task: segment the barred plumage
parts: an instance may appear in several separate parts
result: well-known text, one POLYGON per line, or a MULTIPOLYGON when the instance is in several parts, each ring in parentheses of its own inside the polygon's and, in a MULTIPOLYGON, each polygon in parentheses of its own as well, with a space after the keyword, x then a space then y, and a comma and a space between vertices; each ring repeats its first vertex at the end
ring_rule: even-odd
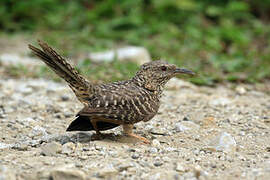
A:
POLYGON ((61 56, 44 42, 38 41, 42 49, 42 50, 30 45, 29 46, 33 53, 39 57, 57 74, 66 81, 73 91, 78 99, 84 104, 84 108, 76 115, 78 117, 68 126, 67 131, 84 131, 95 130, 98 135, 101 131, 110 129, 122 125, 125 133, 127 134, 141 139, 145 142, 150 142, 142 137, 133 134, 131 130, 133 124, 142 121, 148 121, 156 115, 160 105, 160 99, 164 86, 171 78, 180 73, 195 74, 189 70, 177 68, 175 65, 162 61, 155 61, 148 63, 142 65, 140 69, 133 78, 129 80, 103 84, 94 85, 83 77, 61 56))

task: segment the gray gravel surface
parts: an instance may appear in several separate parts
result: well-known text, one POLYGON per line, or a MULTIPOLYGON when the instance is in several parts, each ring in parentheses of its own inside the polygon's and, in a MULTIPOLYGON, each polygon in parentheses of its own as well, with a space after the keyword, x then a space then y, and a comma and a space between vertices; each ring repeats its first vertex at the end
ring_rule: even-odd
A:
POLYGON ((266 91, 259 91, 251 85, 239 85, 235 87, 220 86, 216 88, 204 87, 198 87, 184 81, 173 79, 168 85, 164 95, 159 113, 150 121, 136 124, 134 132, 151 140, 151 145, 143 144, 134 139, 123 136, 120 128, 107 131, 103 140, 92 140, 92 132, 65 132, 65 130, 76 114, 82 107, 66 84, 39 79, 0 79, 0 179, 86 179, 221 179, 270 179, 270 98, 266 91))

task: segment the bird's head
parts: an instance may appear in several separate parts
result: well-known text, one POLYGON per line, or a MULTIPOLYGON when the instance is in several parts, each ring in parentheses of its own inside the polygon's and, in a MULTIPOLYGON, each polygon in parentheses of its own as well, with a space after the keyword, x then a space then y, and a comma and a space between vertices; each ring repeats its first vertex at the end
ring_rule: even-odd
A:
POLYGON ((143 64, 140 68, 140 69, 136 74, 134 78, 135 82, 136 81, 145 88, 152 91, 161 90, 162 90, 164 86, 171 78, 177 76, 175 75, 184 74, 194 75, 196 74, 191 71, 183 68, 178 68, 176 65, 167 63, 166 61, 158 60, 159 61, 154 61, 147 63, 143 64))

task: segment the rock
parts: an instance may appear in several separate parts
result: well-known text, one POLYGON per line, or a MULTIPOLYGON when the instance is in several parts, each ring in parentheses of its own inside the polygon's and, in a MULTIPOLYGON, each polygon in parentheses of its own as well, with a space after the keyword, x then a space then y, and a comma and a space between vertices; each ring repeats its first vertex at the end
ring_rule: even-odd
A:
POLYGON ((153 147, 152 146, 149 150, 149 153, 154 154, 152 153, 157 153, 158 152, 157 148, 153 147))
POLYGON ((54 141, 58 142, 63 145, 64 144, 68 143, 69 142, 75 142, 72 138, 67 135, 57 135, 55 136, 54 136, 49 139, 48 138, 48 142, 50 142, 54 141))
POLYGON ((70 112, 64 112, 65 119, 66 118, 68 118, 74 116, 74 114, 70 112))
POLYGON ((208 172, 203 170, 201 167, 202 166, 196 165, 194 168, 194 173, 197 179, 209 179, 209 173, 208 172))
POLYGON ((25 151, 28 150, 28 144, 24 142, 23 143, 19 143, 13 144, 15 145, 11 148, 14 149, 21 151, 25 151))
POLYGON ((75 148, 75 144, 71 142, 69 142, 65 144, 62 146, 62 153, 65 154, 69 155, 70 154, 74 152, 76 147, 75 148))
POLYGON ((60 143, 56 142, 52 142, 50 143, 49 143, 43 146, 41 146, 41 150, 42 150, 41 154, 47 156, 56 156, 57 153, 61 152, 62 148, 62 145, 60 143))
POLYGON ((129 170, 127 169, 135 166, 131 163, 124 162, 124 163, 117 166, 118 167, 118 171, 120 172, 125 170, 129 170))
POLYGON ((209 104, 213 106, 225 106, 231 103, 231 100, 227 99, 229 98, 220 97, 216 98, 216 97, 210 101, 209 104))
POLYGON ((17 91, 25 95, 28 95, 32 93, 33 89, 32 88, 27 86, 26 84, 23 84, 16 87, 16 89, 17 91))
POLYGON ((74 134, 72 135, 71 140, 73 142, 87 143, 91 141, 92 134, 90 133, 82 132, 78 132, 80 133, 74 134))
POLYGON ((154 164, 154 166, 158 167, 163 165, 163 162, 159 161, 155 161, 154 164))
POLYGON ((197 130, 198 130, 200 126, 196 124, 191 121, 184 121, 176 123, 175 128, 176 131, 178 132, 182 132, 192 130, 192 131, 197 130))
POLYGON ((63 167, 61 168, 57 168, 51 171, 50 174, 50 179, 57 180, 85 180, 86 178, 86 176, 84 172, 80 170, 72 168, 67 168, 63 167))
POLYGON ((243 95, 246 94, 247 90, 242 86, 237 86, 235 89, 235 90, 239 95, 243 95))
POLYGON ((97 177, 108 179, 110 179, 116 175, 117 173, 118 175, 118 171, 111 165, 108 166, 103 168, 97 172, 97 177))
POLYGON ((17 172, 13 171, 5 166, 0 165, 0 180, 16 180, 16 173, 17 172))
POLYGON ((0 142, 0 150, 3 149, 10 148, 14 145, 11 144, 8 144, 0 142))
POLYGON ((102 61, 106 62, 110 62, 116 59, 120 61, 132 61, 139 64, 140 65, 144 63, 152 61, 149 53, 144 47, 128 46, 126 47, 120 48, 103 52, 91 53, 89 54, 89 58, 93 61, 98 62, 102 62, 102 61))
POLYGON ((42 136, 46 136, 47 134, 46 129, 42 127, 37 125, 38 126, 33 127, 31 134, 31 137, 42 136))
POLYGON ((177 163, 176 166, 175 170, 179 172, 185 172, 187 170, 185 166, 183 164, 179 163, 177 163))
POLYGON ((61 98, 62 101, 69 101, 70 97, 69 99, 69 96, 65 95, 62 95, 61 98))
POLYGON ((154 164, 154 166, 158 167, 163 165, 163 164, 162 160, 158 157, 156 157, 153 164, 154 164))
POLYGON ((222 151, 227 153, 234 152, 235 152, 236 148, 236 142, 234 138, 230 134, 226 132, 223 132, 219 134, 215 139, 211 141, 210 145, 210 149, 212 148, 216 151, 222 151))
POLYGON ((155 138, 152 142, 152 145, 156 147, 160 147, 160 142, 156 139, 155 138))
POLYGON ((131 159, 137 159, 141 156, 137 153, 133 153, 131 157, 133 158, 131 159))

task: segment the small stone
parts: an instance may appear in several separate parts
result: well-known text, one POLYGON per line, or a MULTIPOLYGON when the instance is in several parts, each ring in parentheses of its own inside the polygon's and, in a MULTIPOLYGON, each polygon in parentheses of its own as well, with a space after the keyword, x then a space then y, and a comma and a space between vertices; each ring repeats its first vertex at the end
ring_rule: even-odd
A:
POLYGON ((155 161, 154 164, 154 166, 158 167, 163 165, 164 164, 160 161, 155 161))
POLYGON ((65 95, 62 95, 61 98, 62 101, 68 101, 70 99, 69 96, 65 95))
POLYGON ((240 130, 239 135, 244 136, 246 135, 245 131, 241 131, 240 130))
POLYGON ((175 170, 179 172, 185 172, 186 170, 186 169, 181 163, 177 163, 176 166, 175 170))
POLYGON ((75 144, 71 142, 69 142, 65 144, 62 146, 62 153, 65 154, 69 155, 70 154, 74 152, 76 147, 75 148, 75 144))
POLYGON ((242 86, 237 86, 235 89, 236 92, 241 95, 243 95, 248 91, 242 86))
POLYGON ((1 164, 0 169, 0 180, 14 180, 18 179, 16 177, 16 172, 15 174, 14 169, 10 169, 5 166, 2 166, 1 164))
POLYGON ((135 166, 131 163, 125 163, 120 165, 119 164, 118 169, 120 172, 128 169, 129 168, 133 167, 135 166))
POLYGON ((87 143, 91 141, 92 134, 90 133, 85 132, 82 132, 72 135, 71 139, 73 143, 74 142, 87 143))
POLYGON ((25 95, 27 95, 31 94, 33 90, 32 89, 31 87, 27 87, 27 85, 25 84, 21 85, 20 84, 17 88, 17 91, 25 95))
POLYGON ((149 150, 150 153, 157 153, 158 152, 157 148, 153 147, 152 146, 149 150))
POLYGON ((215 98, 209 102, 211 104, 209 105, 216 106, 225 106, 231 103, 231 100, 227 99, 229 98, 220 97, 219 98, 215 98))
POLYGON ((131 158, 132 156, 132 159, 137 159, 141 156, 137 153, 133 153, 135 154, 132 154, 131 158))
POLYGON ((199 125, 198 125, 191 121, 182 121, 184 122, 180 122, 176 123, 175 128, 176 131, 178 132, 182 132, 192 130, 192 131, 197 130, 199 129, 199 125))
POLYGON ((79 159, 84 160, 86 160, 90 158, 87 156, 79 156, 79 159))
POLYGON ((9 148, 14 146, 12 144, 8 144, 0 142, 0 149, 4 149, 9 148))
POLYGON ((109 167, 101 168, 102 169, 98 171, 97 174, 98 177, 107 179, 111 179, 111 177, 113 177, 118 174, 118 171, 112 166, 107 166, 109 167))
POLYGON ((200 167, 202 166, 197 165, 194 167, 194 171, 196 178, 201 179, 204 177, 208 177, 209 175, 207 171, 205 171, 200 167))
POLYGON ((56 180, 85 180, 86 178, 86 176, 84 172, 73 168, 71 169, 72 168, 67 168, 63 167, 65 168, 58 168, 51 171, 50 174, 51 179, 56 180))
POLYGON ((163 165, 163 162, 161 158, 160 157, 156 157, 154 160, 154 164, 153 162, 154 166, 156 166, 157 167, 163 165))
POLYGON ((220 134, 210 143, 210 146, 216 150, 217 151, 221 151, 229 153, 230 152, 235 152, 236 148, 236 142, 234 138, 228 133, 226 132, 224 132, 220 134))
POLYGON ((152 145, 156 147, 160 147, 160 142, 156 139, 155 138, 152 142, 152 145))
POLYGON ((24 143, 19 143, 17 144, 16 144, 11 148, 14 149, 21 151, 25 151, 28 150, 28 144, 24 143))
POLYGON ((64 112, 65 119, 66 118, 68 118, 73 116, 74 115, 70 112, 64 112))
POLYGON ((189 121, 188 117, 185 116, 183 119, 183 121, 189 121))
POLYGON ((59 135, 61 136, 57 136, 50 139, 47 141, 56 141, 63 145, 64 144, 68 143, 69 142, 73 142, 73 140, 71 139, 72 138, 66 135, 59 135))
POLYGON ((152 131, 154 127, 151 125, 146 125, 145 127, 145 131, 151 132, 152 131))
POLYGON ((41 154, 47 156, 56 156, 57 153, 61 152, 62 145, 60 143, 56 142, 53 142, 49 143, 43 146, 41 146, 41 150, 42 150, 41 154))
POLYGON ((38 126, 33 127, 31 134, 31 137, 41 136, 44 135, 42 136, 47 135, 46 129, 42 127, 37 125, 38 126))

